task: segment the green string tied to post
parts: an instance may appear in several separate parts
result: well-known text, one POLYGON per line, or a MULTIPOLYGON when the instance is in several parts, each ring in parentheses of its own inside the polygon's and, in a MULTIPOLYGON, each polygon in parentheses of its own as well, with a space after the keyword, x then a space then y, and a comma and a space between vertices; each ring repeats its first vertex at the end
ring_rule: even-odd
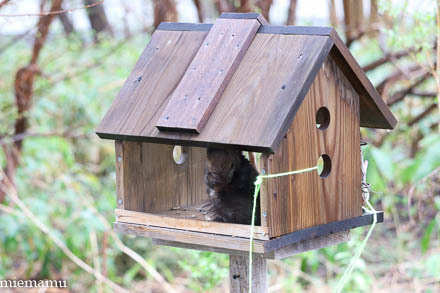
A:
POLYGON ((252 261, 253 241, 253 237, 255 221, 256 205, 258 196, 261 186, 263 179, 275 178, 279 177, 305 173, 318 169, 318 165, 314 167, 281 173, 265 175, 258 175, 254 183, 255 187, 253 198, 252 216, 251 221, 250 241, 249 252, 249 272, 248 276, 249 280, 249 292, 252 293, 252 261))
MULTIPOLYGON (((253 241, 253 237, 255 221, 256 205, 258 196, 261 186, 263 179, 267 179, 298 174, 306 173, 318 169, 318 165, 314 167, 281 173, 264 175, 258 175, 254 183, 255 185, 255 189, 253 197, 253 202, 251 223, 249 251, 249 270, 248 275, 249 289, 248 293, 252 293, 252 261, 253 241)), ((338 293, 343 289, 363 251, 377 223, 377 212, 370 203, 367 196, 364 200, 367 206, 362 208, 373 215, 373 222, 366 236, 355 255, 352 259, 349 265, 343 275, 337 286, 336 291, 338 293)))

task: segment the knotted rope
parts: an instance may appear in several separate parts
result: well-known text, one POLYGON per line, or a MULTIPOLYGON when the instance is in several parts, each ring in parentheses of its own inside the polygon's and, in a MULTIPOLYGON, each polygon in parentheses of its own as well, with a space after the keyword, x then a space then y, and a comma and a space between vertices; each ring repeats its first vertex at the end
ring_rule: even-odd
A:
POLYGON ((281 173, 276 174, 262 175, 258 175, 254 183, 255 185, 255 189, 253 197, 253 203, 251 223, 250 239, 249 256, 249 292, 252 293, 252 260, 253 240, 253 236, 255 220, 256 205, 258 196, 263 179, 267 179, 298 174, 309 172, 318 169, 318 166, 313 167, 299 170, 281 173))
MULTIPOLYGON (((373 215, 373 222, 367 234, 343 275, 336 288, 336 292, 340 293, 348 280, 366 245, 377 223, 377 212, 369 202, 369 197, 370 187, 366 180, 366 176, 368 165, 368 161, 364 160, 362 150, 361 151, 361 161, 362 181, 361 183, 362 197, 367 207, 363 206, 362 208, 367 212, 373 215)), ((252 293, 252 261, 253 241, 253 237, 255 221, 256 203, 263 179, 267 179, 298 174, 305 173, 318 169, 318 165, 314 167, 281 173, 264 175, 258 175, 254 183, 255 185, 255 189, 253 197, 253 202, 250 234, 249 255, 249 271, 248 275, 249 285, 249 292, 252 293)))

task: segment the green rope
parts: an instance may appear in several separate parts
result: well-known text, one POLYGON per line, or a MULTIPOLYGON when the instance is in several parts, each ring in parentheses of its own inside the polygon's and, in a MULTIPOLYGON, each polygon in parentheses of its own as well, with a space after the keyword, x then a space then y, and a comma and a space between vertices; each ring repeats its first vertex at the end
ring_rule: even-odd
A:
POLYGON ((360 258, 361 255, 376 225, 377 221, 377 213, 376 211, 367 199, 365 201, 366 205, 367 203, 368 208, 364 207, 363 208, 368 212, 373 214, 373 222, 366 236, 360 246, 354 257, 352 259, 349 265, 343 275, 336 288, 336 293, 340 293, 345 286, 348 280, 351 275, 354 268, 360 258))
POLYGON ((257 199, 263 180, 264 179, 274 178, 279 177, 298 174, 309 172, 318 169, 318 166, 313 167, 300 170, 292 171, 281 173, 265 175, 258 175, 254 183, 255 185, 255 189, 253 197, 253 205, 251 223, 250 239, 249 254, 249 292, 252 293, 252 262, 253 240, 253 236, 255 220, 256 207, 257 199))
MULTIPOLYGON (((254 183, 255 185, 255 189, 253 197, 253 203, 251 223, 250 239, 249 254, 249 274, 248 278, 249 282, 249 293, 253 292, 252 291, 252 261, 253 241, 253 237, 255 221, 256 205, 258 196, 261 186, 263 179, 267 179, 298 174, 309 172, 318 169, 318 166, 313 167, 300 170, 292 171, 281 173, 265 175, 258 175, 254 183)), ((338 293, 345 287, 345 285, 361 255, 377 223, 377 213, 376 211, 367 199, 365 201, 367 207, 362 207, 369 213, 373 214, 373 222, 366 236, 352 260, 343 275, 337 286, 336 291, 338 293)))

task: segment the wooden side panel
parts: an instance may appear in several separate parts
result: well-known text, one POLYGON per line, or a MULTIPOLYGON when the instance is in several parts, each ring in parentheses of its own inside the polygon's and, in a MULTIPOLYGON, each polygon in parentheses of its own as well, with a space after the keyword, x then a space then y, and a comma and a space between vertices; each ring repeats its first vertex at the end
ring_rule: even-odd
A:
POLYGON ((157 211, 164 210, 179 206, 183 207, 200 203, 208 198, 203 181, 203 172, 206 159, 206 149, 193 147, 183 148, 187 155, 186 162, 180 165, 175 163, 172 155, 174 146, 132 142, 122 142, 122 148, 124 169, 122 181, 123 185, 123 192, 125 196, 125 202, 124 209, 129 210, 143 212, 157 211))
POLYGON ((165 109, 156 125, 159 130, 164 131, 177 131, 193 133, 200 133, 236 69, 253 39, 257 31, 260 26, 260 22, 256 19, 228 19, 218 18, 209 32, 182 79, 174 91, 165 109))
POLYGON ((331 173, 325 178, 321 178, 316 171, 306 173, 267 180, 267 206, 268 210, 267 221, 273 237, 314 226, 355 217, 361 215, 362 200, 360 186, 361 181, 360 154, 359 97, 348 80, 337 66, 334 60, 329 57, 319 72, 303 103, 299 109, 289 130, 276 154, 271 156, 262 163, 268 173, 276 173, 312 167, 317 165, 317 161, 320 155, 327 154, 331 160, 331 173), (330 114, 330 122, 328 128, 323 130, 317 128, 315 122, 316 113, 320 107, 326 107, 330 114))

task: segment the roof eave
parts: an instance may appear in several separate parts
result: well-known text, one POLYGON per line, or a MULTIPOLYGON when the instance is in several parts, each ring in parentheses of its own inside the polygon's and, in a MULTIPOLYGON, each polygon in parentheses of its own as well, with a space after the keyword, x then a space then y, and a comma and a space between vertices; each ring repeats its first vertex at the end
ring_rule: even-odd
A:
POLYGON ((368 78, 360 66, 356 61, 349 50, 340 38, 336 31, 333 28, 330 33, 330 37, 333 41, 334 45, 330 53, 346 76, 350 81, 361 96, 366 96, 371 103, 365 102, 360 104, 361 123, 361 127, 385 129, 394 129, 397 123, 396 119, 390 110, 368 78))

